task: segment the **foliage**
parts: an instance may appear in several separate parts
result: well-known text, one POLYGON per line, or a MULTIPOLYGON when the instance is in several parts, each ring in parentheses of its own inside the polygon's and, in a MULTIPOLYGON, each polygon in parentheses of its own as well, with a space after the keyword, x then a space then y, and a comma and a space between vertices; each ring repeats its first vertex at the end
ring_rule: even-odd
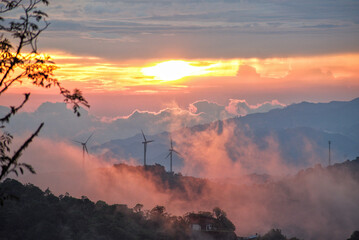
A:
POLYGON ((261 240, 299 240, 299 239, 295 237, 289 238, 285 238, 287 237, 283 235, 280 229, 271 229, 270 231, 265 234, 265 235, 261 237, 260 236, 256 239, 261 240))
MULTIPOLYGON (((190 227, 191 218, 201 216, 205 218, 211 218, 218 222, 221 217, 226 215, 224 211, 217 207, 211 212, 188 213, 183 216, 173 216, 166 212, 165 206, 156 206, 150 210, 142 210, 143 204, 138 204, 133 208, 129 208, 125 205, 121 204, 108 205, 106 202, 102 201, 93 202, 83 195, 80 199, 72 197, 67 193, 58 197, 51 193, 49 189, 43 191, 31 184, 24 185, 17 181, 12 179, 6 179, 0 186, 10 196, 20 196, 16 201, 7 201, 5 205, 0 210, 0 233, 1 239, 11 240, 24 239, 103 239, 109 240, 114 239, 207 239, 209 238, 199 238, 191 232, 190 227)), ((199 235, 210 237, 209 239, 237 239, 236 235, 230 229, 222 228, 216 232, 212 232, 212 235, 199 235)), ((255 238, 261 240, 288 240, 281 232, 279 229, 272 229, 268 233, 261 237, 255 238)), ((352 236, 349 240, 355 240, 359 232, 354 232, 352 236)), ((291 238, 289 240, 299 240, 296 238, 291 238)))
MULTIPOLYGON (((58 88, 66 103, 71 103, 75 114, 80 115, 79 111, 80 105, 89 107, 88 103, 82 95, 81 91, 76 89, 72 92, 61 86, 60 82, 54 77, 54 71, 57 67, 48 55, 38 53, 37 48, 37 41, 39 36, 49 25, 46 19, 49 16, 39 8, 42 4, 46 6, 50 3, 46 0, 1 0, 0 7, 0 28, 1 32, 0 37, 0 97, 16 84, 25 81, 29 82, 38 87, 49 88, 54 86, 58 88), (17 15, 19 19, 15 19, 17 15), (8 16, 6 19, 4 15, 8 16)), ((36 173, 30 165, 18 162, 22 153, 29 145, 34 138, 38 135, 44 124, 45 123, 41 123, 34 133, 26 140, 21 147, 10 156, 10 146, 13 136, 4 130, 2 130, 0 138, 0 164, 1 168, 0 177, 1 182, 11 171, 17 175, 26 169, 32 173, 36 173)), ((29 99, 31 93, 25 93, 24 98, 21 104, 17 106, 11 106, 9 113, 4 116, 0 116, 0 128, 5 128, 5 124, 9 123, 10 119, 22 108, 29 99)))
POLYGON ((215 207, 213 210, 214 215, 218 221, 219 223, 219 228, 222 229, 227 229, 233 231, 236 229, 234 224, 227 218, 227 214, 222 210, 218 207, 215 207))
POLYGON ((156 206, 152 210, 143 212, 138 206, 137 210, 129 208, 125 205, 117 204, 109 205, 102 201, 94 203, 84 196, 80 199, 74 198, 67 194, 56 197, 48 189, 44 192, 38 188, 31 184, 23 185, 16 180, 6 179, 0 186, 10 194, 19 196, 19 201, 9 201, 1 208, 0 215, 1 222, 0 227, 0 236, 4 239, 12 240, 19 239, 190 239, 187 222, 181 217, 172 216, 168 214, 163 206, 156 206))
POLYGON ((226 213, 218 207, 213 209, 213 212, 200 211, 196 213, 192 212, 186 214, 184 217, 185 222, 189 225, 195 224, 200 226, 201 231, 194 231, 192 237, 195 239, 213 239, 230 240, 237 239, 235 232, 234 234, 235 227, 233 223, 226 217, 226 213))
POLYGON ((174 173, 166 172, 165 167, 159 164, 151 165, 147 165, 145 169, 141 166, 132 166, 125 164, 122 163, 114 165, 116 169, 120 172, 130 172, 137 173, 151 179, 156 182, 156 186, 158 191, 162 191, 173 190, 172 193, 176 194, 176 198, 183 199, 191 201, 202 196, 207 188, 208 180, 204 179, 197 178, 189 176, 183 176, 179 173, 174 173))
POLYGON ((359 231, 354 231, 349 239, 346 240, 359 240, 359 231))
POLYGON ((287 239, 281 232, 281 230, 277 229, 273 229, 271 230, 259 239, 264 240, 287 240, 287 239))

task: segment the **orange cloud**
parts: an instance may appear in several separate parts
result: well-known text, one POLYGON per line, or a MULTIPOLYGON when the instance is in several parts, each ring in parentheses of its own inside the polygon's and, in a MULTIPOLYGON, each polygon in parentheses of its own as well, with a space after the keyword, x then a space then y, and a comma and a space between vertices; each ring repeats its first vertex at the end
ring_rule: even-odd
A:
MULTIPOLYGON (((359 53, 316 56, 304 56, 285 58, 268 58, 262 59, 258 58, 218 59, 203 59, 180 60, 175 61, 182 64, 187 70, 182 69, 179 74, 174 66, 170 67, 167 63, 171 63, 171 59, 164 60, 154 59, 143 60, 139 59, 119 61, 87 56, 76 56, 59 53, 51 54, 59 69, 55 73, 67 88, 80 88, 87 94, 93 94, 114 93, 126 96, 133 95, 154 95, 168 98, 176 94, 181 98, 193 98, 187 101, 193 101, 210 96, 216 97, 213 100, 226 96, 226 98, 248 98, 248 95, 261 95, 271 93, 269 99, 275 98, 281 100, 279 96, 286 93, 293 95, 311 92, 312 94, 319 89, 326 89, 328 96, 332 94, 334 88, 340 88, 342 97, 346 94, 347 89, 359 91, 359 53), (176 75, 167 78, 171 81, 162 81, 161 73, 167 73, 176 75), (145 72, 153 66, 161 66, 161 68, 156 67, 156 74, 145 72)), ((24 82, 12 92, 34 91, 31 83, 24 82)), ((262 97, 261 101, 268 100, 262 97)))

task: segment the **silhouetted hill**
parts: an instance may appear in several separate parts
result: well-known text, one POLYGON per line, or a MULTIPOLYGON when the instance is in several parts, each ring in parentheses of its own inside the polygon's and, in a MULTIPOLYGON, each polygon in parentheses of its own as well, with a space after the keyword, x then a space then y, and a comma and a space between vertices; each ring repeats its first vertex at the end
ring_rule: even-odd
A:
POLYGON ((258 224, 262 221, 266 222, 266 226, 283 229, 286 235, 297 236, 301 239, 326 240, 344 238, 356 230, 359 217, 355 212, 359 210, 358 205, 359 196, 356 190, 359 185, 359 157, 354 160, 335 164, 328 167, 323 167, 319 164, 313 167, 302 170, 292 176, 273 179, 268 177, 262 182, 245 181, 245 176, 236 183, 231 179, 220 181, 181 176, 180 174, 172 174, 165 171, 161 165, 149 166, 145 169, 141 166, 135 167, 130 167, 123 164, 115 167, 146 172, 146 177, 153 178, 161 192, 172 193, 173 199, 181 199, 195 203, 199 201, 203 203, 203 207, 212 205, 217 202, 225 202, 228 210, 228 202, 230 202, 229 215, 238 214, 235 218, 239 233, 243 228, 247 217, 253 217, 253 214, 259 214, 258 224), (318 226, 318 221, 325 221, 327 225, 318 226), (305 223, 304 219, 311 219, 305 223), (336 229, 334 233, 329 229, 336 229), (239 210, 244 208, 248 210, 239 210))
POLYGON ((352 131, 353 128, 357 128, 359 123, 359 97, 350 101, 335 101, 327 103, 314 103, 304 102, 290 105, 282 109, 275 109, 265 113, 258 113, 252 114, 232 120, 240 124, 246 124, 255 129, 261 128, 278 129, 283 129, 301 127, 306 127, 324 131, 327 132, 332 132, 346 135, 357 139, 359 138, 358 131, 352 131))
POLYGON ((167 172, 164 166, 157 164, 153 165, 141 166, 132 166, 125 164, 115 164, 114 166, 118 172, 122 172, 131 173, 135 175, 139 174, 147 179, 151 179, 155 184, 157 190, 165 192, 169 190, 173 192, 173 198, 177 198, 190 201, 190 200, 194 200, 204 194, 205 189, 207 192, 209 182, 207 179, 203 179, 190 176, 184 176, 180 173, 175 173, 167 172))
MULTIPOLYGON (((243 136, 251 141, 261 150, 265 151, 268 147, 267 140, 272 139, 278 146, 277 151, 280 157, 285 162, 300 167, 308 167, 313 164, 313 160, 324 165, 327 163, 328 155, 328 141, 332 141, 332 158, 333 162, 341 162, 349 158, 353 158, 359 155, 359 97, 351 101, 345 102, 336 101, 327 103, 311 103, 305 102, 291 105, 282 109, 275 109, 265 113, 260 113, 250 114, 242 117, 219 121, 209 124, 199 125, 170 133, 176 142, 176 135, 182 136, 184 132, 190 135, 194 135, 198 133, 212 131, 219 137, 225 128, 230 128, 234 135, 231 139, 224 139, 229 142, 232 141, 237 144, 227 144, 226 150, 229 157, 234 161, 238 161, 237 147, 243 145, 243 136)), ((104 156, 122 159, 136 158, 141 163, 143 158, 143 153, 142 136, 139 134, 131 138, 114 140, 92 148, 94 150, 98 152, 105 152, 104 156)), ((165 159, 169 146, 169 133, 164 132, 160 134, 147 137, 156 141, 148 146, 147 158, 149 164, 158 163, 167 167, 169 164, 168 159, 165 159)), ((182 159, 175 154, 174 168, 177 169, 183 165, 182 159)))
MULTIPOLYGON (((260 184, 236 184, 184 176, 166 172, 163 166, 157 165, 144 167, 119 164, 114 166, 118 172, 134 172, 142 175, 156 183, 161 191, 172 195, 174 200, 180 203, 180 199, 190 204, 201 203, 204 209, 219 203, 232 202, 236 204, 225 205, 229 216, 241 219, 236 221, 239 233, 245 231, 245 226, 248 219, 255 217, 257 226, 252 232, 263 232, 263 220, 266 229, 275 228, 283 228, 283 234, 278 230, 273 230, 258 239, 276 239, 275 235, 285 239, 284 235, 297 236, 301 239, 318 240, 344 239, 357 229, 359 218, 357 214, 359 197, 356 190, 359 183, 359 157, 354 160, 336 164, 323 169, 320 165, 300 171, 296 175, 277 180, 270 180, 260 184)), ((49 190, 43 191, 31 184, 24 185, 14 180, 8 179, 0 184, 1 193, 17 196, 18 200, 6 200, 0 210, 0 239, 157 239, 196 239, 188 226, 202 216, 219 229, 228 226, 230 230, 234 227, 227 221, 226 214, 220 214, 216 217, 214 213, 203 212, 186 214, 182 217, 173 216, 166 212, 164 207, 157 206, 150 210, 143 210, 141 203, 132 208, 122 204, 109 205, 102 201, 93 202, 84 196, 79 199, 72 197, 67 193, 58 197, 53 195, 49 190)), ((226 230, 210 233, 204 232, 217 239, 233 239, 233 231, 226 230)))
MULTIPOLYGON (((211 180, 189 176, 184 176, 180 173, 167 172, 164 166, 159 164, 143 166, 131 166, 123 163, 114 165, 117 171, 130 172, 143 175, 147 178, 152 178, 153 181, 156 182, 159 190, 173 190, 182 194, 184 194, 180 197, 191 201, 187 194, 192 196, 201 195, 210 185, 221 183, 231 184, 236 180, 231 178, 225 179, 215 179, 211 180)), ((333 176, 345 175, 353 179, 359 183, 359 156, 355 160, 347 160, 342 163, 337 163, 327 167, 323 167, 319 164, 312 167, 301 170, 294 176, 287 177, 284 179, 296 180, 315 175, 317 175, 324 172, 333 176)), ((250 174, 237 179, 237 184, 244 184, 250 187, 252 184, 261 185, 271 184, 282 181, 273 180, 269 175, 250 174)))
MULTIPOLYGON (((236 235, 234 226, 223 211, 217 208, 221 214, 207 213, 212 220, 213 228, 211 232, 201 231, 191 232, 192 219, 189 217, 196 213, 189 213, 181 217, 169 215, 163 206, 157 206, 150 210, 143 210, 141 204, 137 204, 134 208, 129 208, 123 204, 109 205, 102 201, 93 202, 84 196, 80 199, 72 197, 68 194, 57 196, 53 195, 49 189, 44 192, 37 187, 31 184, 24 185, 15 180, 7 179, 0 184, 0 194, 6 194, 10 196, 17 196, 10 200, 5 200, 4 205, 0 207, 0 239, 5 240, 60 239, 94 239, 98 240, 125 239, 202 239, 208 237, 212 239, 236 240, 236 235)), ((149 169, 157 172, 157 167, 149 169)))
POLYGON ((354 160, 348 160, 342 163, 337 163, 326 168, 324 168, 320 165, 316 165, 315 167, 302 170, 295 176, 298 178, 305 178, 311 176, 320 174, 324 172, 325 172, 333 176, 345 176, 351 178, 359 183, 359 157, 358 157, 354 160))

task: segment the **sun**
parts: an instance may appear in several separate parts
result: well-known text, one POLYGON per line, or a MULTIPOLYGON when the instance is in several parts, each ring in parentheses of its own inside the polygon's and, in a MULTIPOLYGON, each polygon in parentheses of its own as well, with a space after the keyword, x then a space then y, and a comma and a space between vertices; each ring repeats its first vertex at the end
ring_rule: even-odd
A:
POLYGON ((172 60, 170 61, 162 62, 157 64, 154 66, 144 68, 143 67, 141 71, 143 75, 148 76, 154 77, 156 80, 167 81, 172 81, 180 79, 185 77, 192 76, 203 75, 207 73, 206 68, 208 67, 198 66, 194 66, 189 62, 184 61, 180 60, 172 60))

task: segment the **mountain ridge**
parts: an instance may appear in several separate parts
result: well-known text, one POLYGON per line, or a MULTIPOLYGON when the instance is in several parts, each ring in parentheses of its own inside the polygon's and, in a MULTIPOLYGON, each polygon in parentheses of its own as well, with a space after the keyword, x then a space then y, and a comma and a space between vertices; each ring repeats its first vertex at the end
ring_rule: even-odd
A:
MULTIPOLYGON (((180 134, 187 131, 193 134, 210 130, 215 130, 219 136, 224 128, 234 124, 234 131, 247 136, 257 145, 263 145, 264 140, 269 137, 273 138, 278 142, 279 150, 282 154, 283 159, 290 163, 297 163, 302 159, 308 159, 309 155, 315 156, 315 154, 323 165, 326 161, 327 157, 328 140, 332 141, 332 154, 335 161, 340 162, 359 155, 359 97, 349 101, 332 101, 328 103, 315 103, 303 102, 296 104, 290 105, 282 109, 274 109, 264 113, 255 113, 244 116, 198 125, 180 130, 174 131, 172 135, 180 134), (300 142, 307 142, 312 145, 315 151, 304 154, 303 148, 297 149, 298 145, 296 139, 300 142)), ((136 136, 126 139, 115 139, 101 145, 96 146, 92 148, 95 152, 101 150, 106 150, 103 156, 122 159, 134 158, 141 163, 142 155, 142 146, 140 143, 142 137, 139 132, 136 136)), ((151 163, 159 163, 163 165, 167 165, 164 159, 165 153, 168 148, 170 133, 166 132, 147 136, 156 141, 148 148, 148 158, 151 163)), ((176 157, 177 163, 175 163, 175 167, 180 167, 184 164, 176 157)), ((305 164, 300 167, 310 166, 305 164)))

